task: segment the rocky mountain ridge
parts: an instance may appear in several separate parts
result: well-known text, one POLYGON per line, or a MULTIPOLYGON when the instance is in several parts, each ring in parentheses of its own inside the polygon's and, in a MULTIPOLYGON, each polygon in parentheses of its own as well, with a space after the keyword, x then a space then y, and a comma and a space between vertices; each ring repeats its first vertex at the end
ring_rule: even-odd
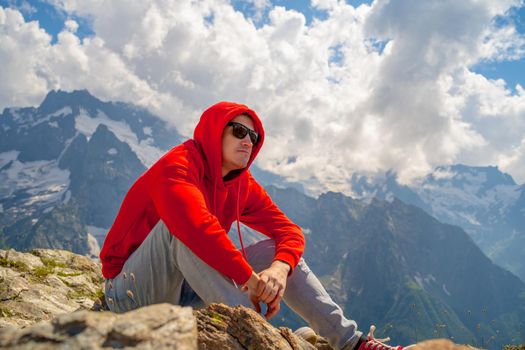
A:
POLYGON ((127 190, 135 179, 165 151, 182 140, 177 131, 144 109, 123 103, 103 102, 90 95, 86 90, 70 92, 51 91, 38 108, 6 108, 0 116, 0 246, 27 250, 33 247, 49 247, 65 249, 84 254, 98 255, 98 250, 127 190))
POLYGON ((381 175, 364 175, 354 174, 350 180, 356 197, 368 201, 374 197, 390 201, 397 198, 405 202, 419 207, 442 222, 462 227, 493 261, 508 269, 525 281, 525 262, 522 258, 525 254, 525 195, 524 186, 516 184, 512 177, 493 166, 479 167, 458 164, 449 166, 440 166, 425 177, 408 185, 400 184, 394 171, 381 175))

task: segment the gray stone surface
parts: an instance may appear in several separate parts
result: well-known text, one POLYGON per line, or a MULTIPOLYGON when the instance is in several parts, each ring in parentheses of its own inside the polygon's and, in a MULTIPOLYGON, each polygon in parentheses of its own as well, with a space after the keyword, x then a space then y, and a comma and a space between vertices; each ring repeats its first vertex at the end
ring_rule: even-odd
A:
POLYGON ((81 309, 91 309, 101 304, 102 288, 103 279, 100 264, 84 256, 61 250, 36 249, 29 253, 23 253, 12 250, 0 250, 0 329, 9 326, 24 327, 29 326, 39 321, 52 319, 58 315, 81 309))
POLYGON ((0 331, 0 347, 8 349, 91 349, 114 348, 192 350, 197 349, 197 335, 196 320, 192 313, 192 308, 167 304, 157 304, 122 314, 116 314, 109 312, 97 312, 84 310, 58 316, 50 322, 42 322, 30 327, 22 329, 5 328, 0 331))

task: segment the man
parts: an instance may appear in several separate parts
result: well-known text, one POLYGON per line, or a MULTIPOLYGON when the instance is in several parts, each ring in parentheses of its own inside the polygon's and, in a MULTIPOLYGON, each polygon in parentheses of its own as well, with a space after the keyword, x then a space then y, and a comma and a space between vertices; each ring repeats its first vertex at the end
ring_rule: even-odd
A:
POLYGON ((146 305, 163 302, 184 304, 180 294, 187 283, 205 303, 221 302, 230 305, 245 305, 261 312, 260 302, 267 304, 266 319, 272 318, 279 311, 282 300, 310 324, 315 331, 328 339, 335 349, 395 349, 372 338, 373 334, 366 339, 357 329, 356 323, 345 318, 340 307, 335 304, 301 257, 304 249, 304 238, 300 229, 285 216, 247 170, 260 150, 264 140, 264 130, 258 115, 246 106, 228 102, 222 102, 208 108, 203 114, 195 130, 193 138, 171 149, 138 179, 129 190, 105 241, 100 255, 106 282, 106 299, 111 311, 123 312, 146 305), (270 238, 245 248, 240 233, 239 221, 270 238), (236 249, 227 234, 234 220, 237 224, 242 250, 236 249))

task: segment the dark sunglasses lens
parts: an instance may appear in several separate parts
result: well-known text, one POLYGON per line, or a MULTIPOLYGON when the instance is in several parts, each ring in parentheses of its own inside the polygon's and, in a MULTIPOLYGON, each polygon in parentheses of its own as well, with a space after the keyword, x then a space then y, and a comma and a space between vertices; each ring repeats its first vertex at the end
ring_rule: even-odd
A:
POLYGON ((243 126, 238 124, 234 124, 233 127, 233 135, 238 138, 241 139, 243 139, 246 135, 248 133, 248 129, 247 128, 243 126))
POLYGON ((254 146, 257 143, 258 139, 258 134, 255 132, 250 130, 249 132, 249 136, 252 143, 254 146))
POLYGON ((233 127, 233 135, 238 138, 243 139, 249 132, 250 141, 251 139, 252 144, 256 144, 258 140, 258 134, 255 132, 250 130, 246 127, 243 125, 238 124, 234 124, 233 127))

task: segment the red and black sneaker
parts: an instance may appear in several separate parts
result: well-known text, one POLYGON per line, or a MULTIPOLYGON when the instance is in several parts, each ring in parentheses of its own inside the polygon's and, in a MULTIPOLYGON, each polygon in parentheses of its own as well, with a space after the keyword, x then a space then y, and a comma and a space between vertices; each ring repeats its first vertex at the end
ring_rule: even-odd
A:
POLYGON ((362 337, 355 348, 355 349, 360 350, 403 350, 403 346, 393 346, 383 343, 376 339, 370 337, 366 338, 362 337))

